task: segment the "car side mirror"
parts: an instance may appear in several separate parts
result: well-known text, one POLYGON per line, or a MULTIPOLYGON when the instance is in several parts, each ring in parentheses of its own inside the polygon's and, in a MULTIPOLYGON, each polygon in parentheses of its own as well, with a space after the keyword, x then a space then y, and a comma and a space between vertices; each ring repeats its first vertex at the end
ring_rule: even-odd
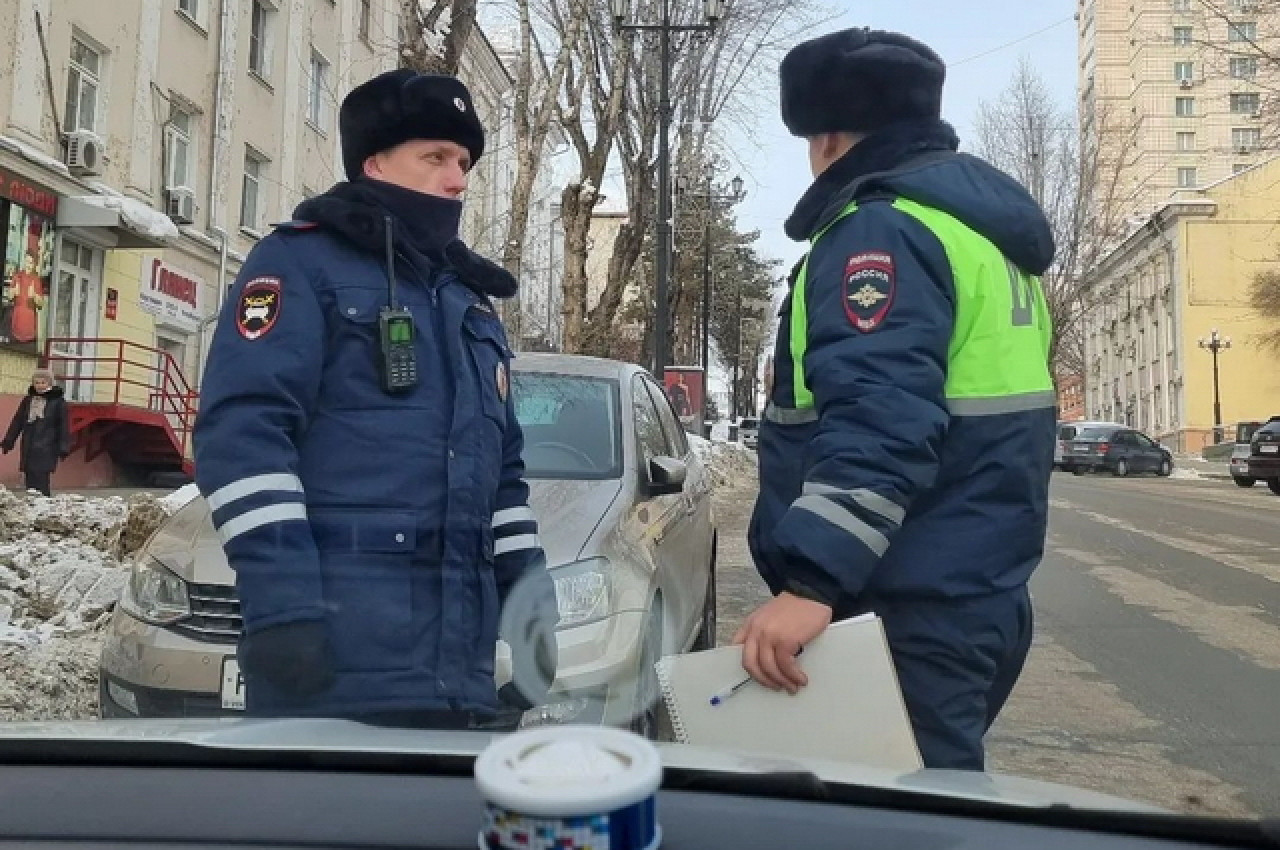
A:
POLYGON ((682 461, 667 457, 655 457, 649 461, 648 470, 648 493, 650 497, 678 494, 683 491, 687 478, 688 470, 687 465, 682 461))

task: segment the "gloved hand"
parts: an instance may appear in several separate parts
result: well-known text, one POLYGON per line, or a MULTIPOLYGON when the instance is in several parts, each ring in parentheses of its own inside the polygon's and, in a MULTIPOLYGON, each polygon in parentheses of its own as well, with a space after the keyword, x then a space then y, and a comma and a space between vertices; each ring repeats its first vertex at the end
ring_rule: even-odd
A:
POLYGON ((544 702, 555 678, 558 664, 558 648, 555 635, 555 627, 558 617, 557 613, 549 615, 545 614, 528 622, 525 628, 515 635, 507 635, 507 641, 512 651, 512 680, 499 689, 498 698, 504 705, 526 711, 544 702))
POLYGON ((242 650, 242 661, 247 673, 261 676, 274 687, 293 696, 306 697, 318 694, 332 687, 335 677, 332 653, 326 625, 323 621, 302 621, 272 627, 253 633, 246 638, 242 650))

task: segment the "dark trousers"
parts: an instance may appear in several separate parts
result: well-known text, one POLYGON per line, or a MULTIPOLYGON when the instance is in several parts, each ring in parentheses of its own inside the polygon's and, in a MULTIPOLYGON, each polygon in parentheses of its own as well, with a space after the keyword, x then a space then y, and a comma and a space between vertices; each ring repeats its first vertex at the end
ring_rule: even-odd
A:
POLYGON ((38 491, 47 497, 51 495, 50 484, 52 470, 37 471, 28 470, 24 471, 25 483, 27 489, 38 491))
POLYGON ((841 619, 870 609, 882 619, 904 699, 925 767, 982 771, 985 767, 983 738, 1002 709, 1020 675, 1032 641, 1033 615, 1028 590, 1022 588, 996 595, 958 600, 919 600, 864 601, 850 611, 840 613, 841 619))

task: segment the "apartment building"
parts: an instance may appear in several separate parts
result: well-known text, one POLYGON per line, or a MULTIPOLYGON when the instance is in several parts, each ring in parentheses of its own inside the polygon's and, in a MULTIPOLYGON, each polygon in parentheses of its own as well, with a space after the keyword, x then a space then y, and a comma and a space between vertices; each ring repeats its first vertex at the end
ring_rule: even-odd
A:
POLYGON ((1224 424, 1280 414, 1280 382, 1275 353, 1260 346, 1257 339, 1268 326, 1249 306, 1247 291, 1257 273, 1278 268, 1275 223, 1280 220, 1280 157, 1208 186, 1181 192, 1130 234, 1102 262, 1092 275, 1087 295, 1090 306, 1085 325, 1086 361, 1085 412, 1088 418, 1119 421, 1141 429, 1182 451, 1196 451, 1213 442, 1215 382, 1212 352, 1201 345, 1217 330, 1220 338, 1231 338, 1232 347, 1219 353, 1218 387, 1224 424))
POLYGON ((1077 12, 1079 47, 1079 106, 1085 144, 1098 144, 1103 154, 1099 180, 1108 184, 1119 171, 1116 193, 1103 188, 1104 202, 1118 204, 1119 219, 1140 220, 1167 201, 1174 191, 1209 186, 1260 161, 1268 144, 1264 108, 1278 81, 1274 61, 1263 61, 1280 47, 1280 21, 1274 11, 1265 11, 1258 0, 1221 0, 1212 4, 1194 0, 1079 0, 1077 12))

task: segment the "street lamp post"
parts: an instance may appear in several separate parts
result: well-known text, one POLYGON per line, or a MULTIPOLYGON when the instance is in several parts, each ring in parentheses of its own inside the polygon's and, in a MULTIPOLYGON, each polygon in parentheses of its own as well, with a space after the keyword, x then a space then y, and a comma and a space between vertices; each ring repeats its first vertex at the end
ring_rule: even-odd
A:
POLYGON ((655 272, 654 375, 662 382, 668 358, 667 354, 669 318, 668 289, 671 259, 671 203, 669 126, 671 118, 670 97, 670 68, 671 34, 675 32, 712 32, 723 17, 727 0, 704 0, 705 24, 672 24, 670 0, 661 0, 661 22, 657 24, 630 24, 626 22, 629 12, 630 0, 612 0, 615 31, 619 33, 631 31, 656 31, 660 38, 660 72, 658 178, 658 211, 655 272))
POLYGON ((1220 337, 1218 328, 1213 328, 1208 339, 1201 337, 1198 341, 1199 347, 1209 350, 1212 354, 1213 372, 1214 416, 1214 444, 1222 443, 1222 421, 1219 376, 1219 365, 1218 356, 1220 351, 1230 349, 1232 340, 1228 337, 1220 337))
MULTIPOLYGON (((709 370, 710 314, 712 288, 711 261, 712 204, 717 201, 732 204, 740 203, 746 196, 743 179, 737 175, 730 181, 731 191, 728 195, 713 193, 714 165, 708 164, 704 177, 704 191, 698 194, 706 200, 707 207, 704 224, 704 239, 701 320, 700 324, 701 340, 700 364, 706 374, 709 370)), ((677 191, 683 194, 690 192, 692 181, 686 177, 679 177, 677 181, 677 191)))

